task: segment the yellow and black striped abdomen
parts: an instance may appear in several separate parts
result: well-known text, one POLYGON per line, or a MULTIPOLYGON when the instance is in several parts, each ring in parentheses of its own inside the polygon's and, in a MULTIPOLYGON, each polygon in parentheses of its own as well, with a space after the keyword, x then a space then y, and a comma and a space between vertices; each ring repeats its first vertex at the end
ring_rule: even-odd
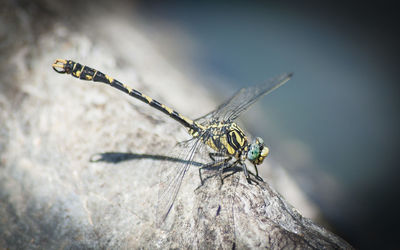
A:
POLYGON ((218 122, 220 123, 215 123, 210 125, 206 128, 207 134, 206 132, 207 137, 202 138, 205 144, 206 144, 216 151, 229 155, 233 156, 238 159, 242 153, 247 147, 247 139, 242 129, 235 123, 224 123, 218 122))
POLYGON ((174 110, 149 97, 119 81, 99 71, 89 67, 80 64, 70 60, 57 59, 53 65, 53 69, 59 73, 65 73, 70 74, 79 79, 97 82, 102 82, 120 90, 144 102, 166 114, 186 127, 191 135, 198 135, 202 128, 201 126, 196 123, 192 120, 180 114, 174 110))

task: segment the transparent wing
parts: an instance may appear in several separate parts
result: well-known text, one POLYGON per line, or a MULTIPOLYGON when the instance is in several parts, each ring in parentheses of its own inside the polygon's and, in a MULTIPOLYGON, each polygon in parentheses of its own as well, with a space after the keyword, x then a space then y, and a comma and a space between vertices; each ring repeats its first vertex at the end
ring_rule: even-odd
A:
POLYGON ((229 120, 232 121, 236 119, 239 115, 253 104, 260 98, 265 95, 271 92, 285 83, 292 77, 292 73, 286 73, 274 78, 270 79, 266 82, 262 84, 240 89, 239 91, 235 93, 232 97, 223 103, 219 106, 213 111, 195 120, 201 124, 204 124, 212 120, 225 121, 229 120))
POLYGON ((173 205, 178 193, 182 183, 184 177, 190 166, 195 166, 199 167, 203 163, 192 161, 196 153, 203 145, 201 141, 196 138, 194 138, 187 141, 179 143, 174 147, 173 151, 170 155, 176 160, 172 161, 168 161, 164 162, 161 171, 157 206, 156 210, 157 224, 160 225, 164 222, 168 215, 173 205))

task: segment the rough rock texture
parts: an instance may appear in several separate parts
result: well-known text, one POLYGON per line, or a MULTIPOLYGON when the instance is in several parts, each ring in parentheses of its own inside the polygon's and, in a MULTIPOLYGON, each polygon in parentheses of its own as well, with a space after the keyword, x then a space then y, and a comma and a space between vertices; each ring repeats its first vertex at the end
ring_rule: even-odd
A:
POLYGON ((178 124, 157 111, 107 86, 83 82, 70 77, 56 74, 50 67, 55 58, 75 59, 108 73, 162 102, 166 102, 191 118, 206 113, 214 104, 206 98, 207 94, 191 80, 185 78, 160 56, 149 41, 136 29, 122 20, 103 15, 98 19, 78 19, 73 22, 54 18, 54 13, 47 16, 53 23, 47 27, 47 31, 31 37, 27 36, 37 25, 35 14, 18 7, 1 16, 19 26, 21 40, 16 45, 5 44, 9 52, 3 54, 2 76, 0 102, 0 248, 30 249, 79 248, 190 248, 225 249, 238 248, 307 249, 352 248, 346 242, 303 217, 265 182, 249 185, 241 172, 227 172, 222 187, 218 177, 209 176, 202 187, 195 166, 187 173, 171 213, 163 226, 156 225, 156 210, 159 177, 164 158, 176 141, 189 139, 178 124), (117 152, 103 157, 103 161, 89 162, 103 152, 117 152), (80 29, 74 29, 76 23, 81 23, 80 29))

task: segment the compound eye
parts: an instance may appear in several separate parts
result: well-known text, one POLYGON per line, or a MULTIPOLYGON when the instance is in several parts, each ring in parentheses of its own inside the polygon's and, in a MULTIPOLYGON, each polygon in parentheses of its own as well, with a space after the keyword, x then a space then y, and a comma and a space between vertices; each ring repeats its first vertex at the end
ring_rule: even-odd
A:
POLYGON ((249 150, 247 154, 247 158, 251 161, 255 161, 259 156, 260 154, 260 149, 258 145, 256 144, 251 144, 249 150))

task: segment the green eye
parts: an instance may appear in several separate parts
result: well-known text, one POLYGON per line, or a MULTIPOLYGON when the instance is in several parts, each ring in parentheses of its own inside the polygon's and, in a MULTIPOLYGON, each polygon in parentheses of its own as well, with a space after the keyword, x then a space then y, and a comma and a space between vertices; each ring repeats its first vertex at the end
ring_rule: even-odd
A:
POLYGON ((256 160, 259 156, 260 152, 259 146, 255 144, 251 144, 249 150, 247 154, 247 158, 251 161, 252 161, 256 160))

